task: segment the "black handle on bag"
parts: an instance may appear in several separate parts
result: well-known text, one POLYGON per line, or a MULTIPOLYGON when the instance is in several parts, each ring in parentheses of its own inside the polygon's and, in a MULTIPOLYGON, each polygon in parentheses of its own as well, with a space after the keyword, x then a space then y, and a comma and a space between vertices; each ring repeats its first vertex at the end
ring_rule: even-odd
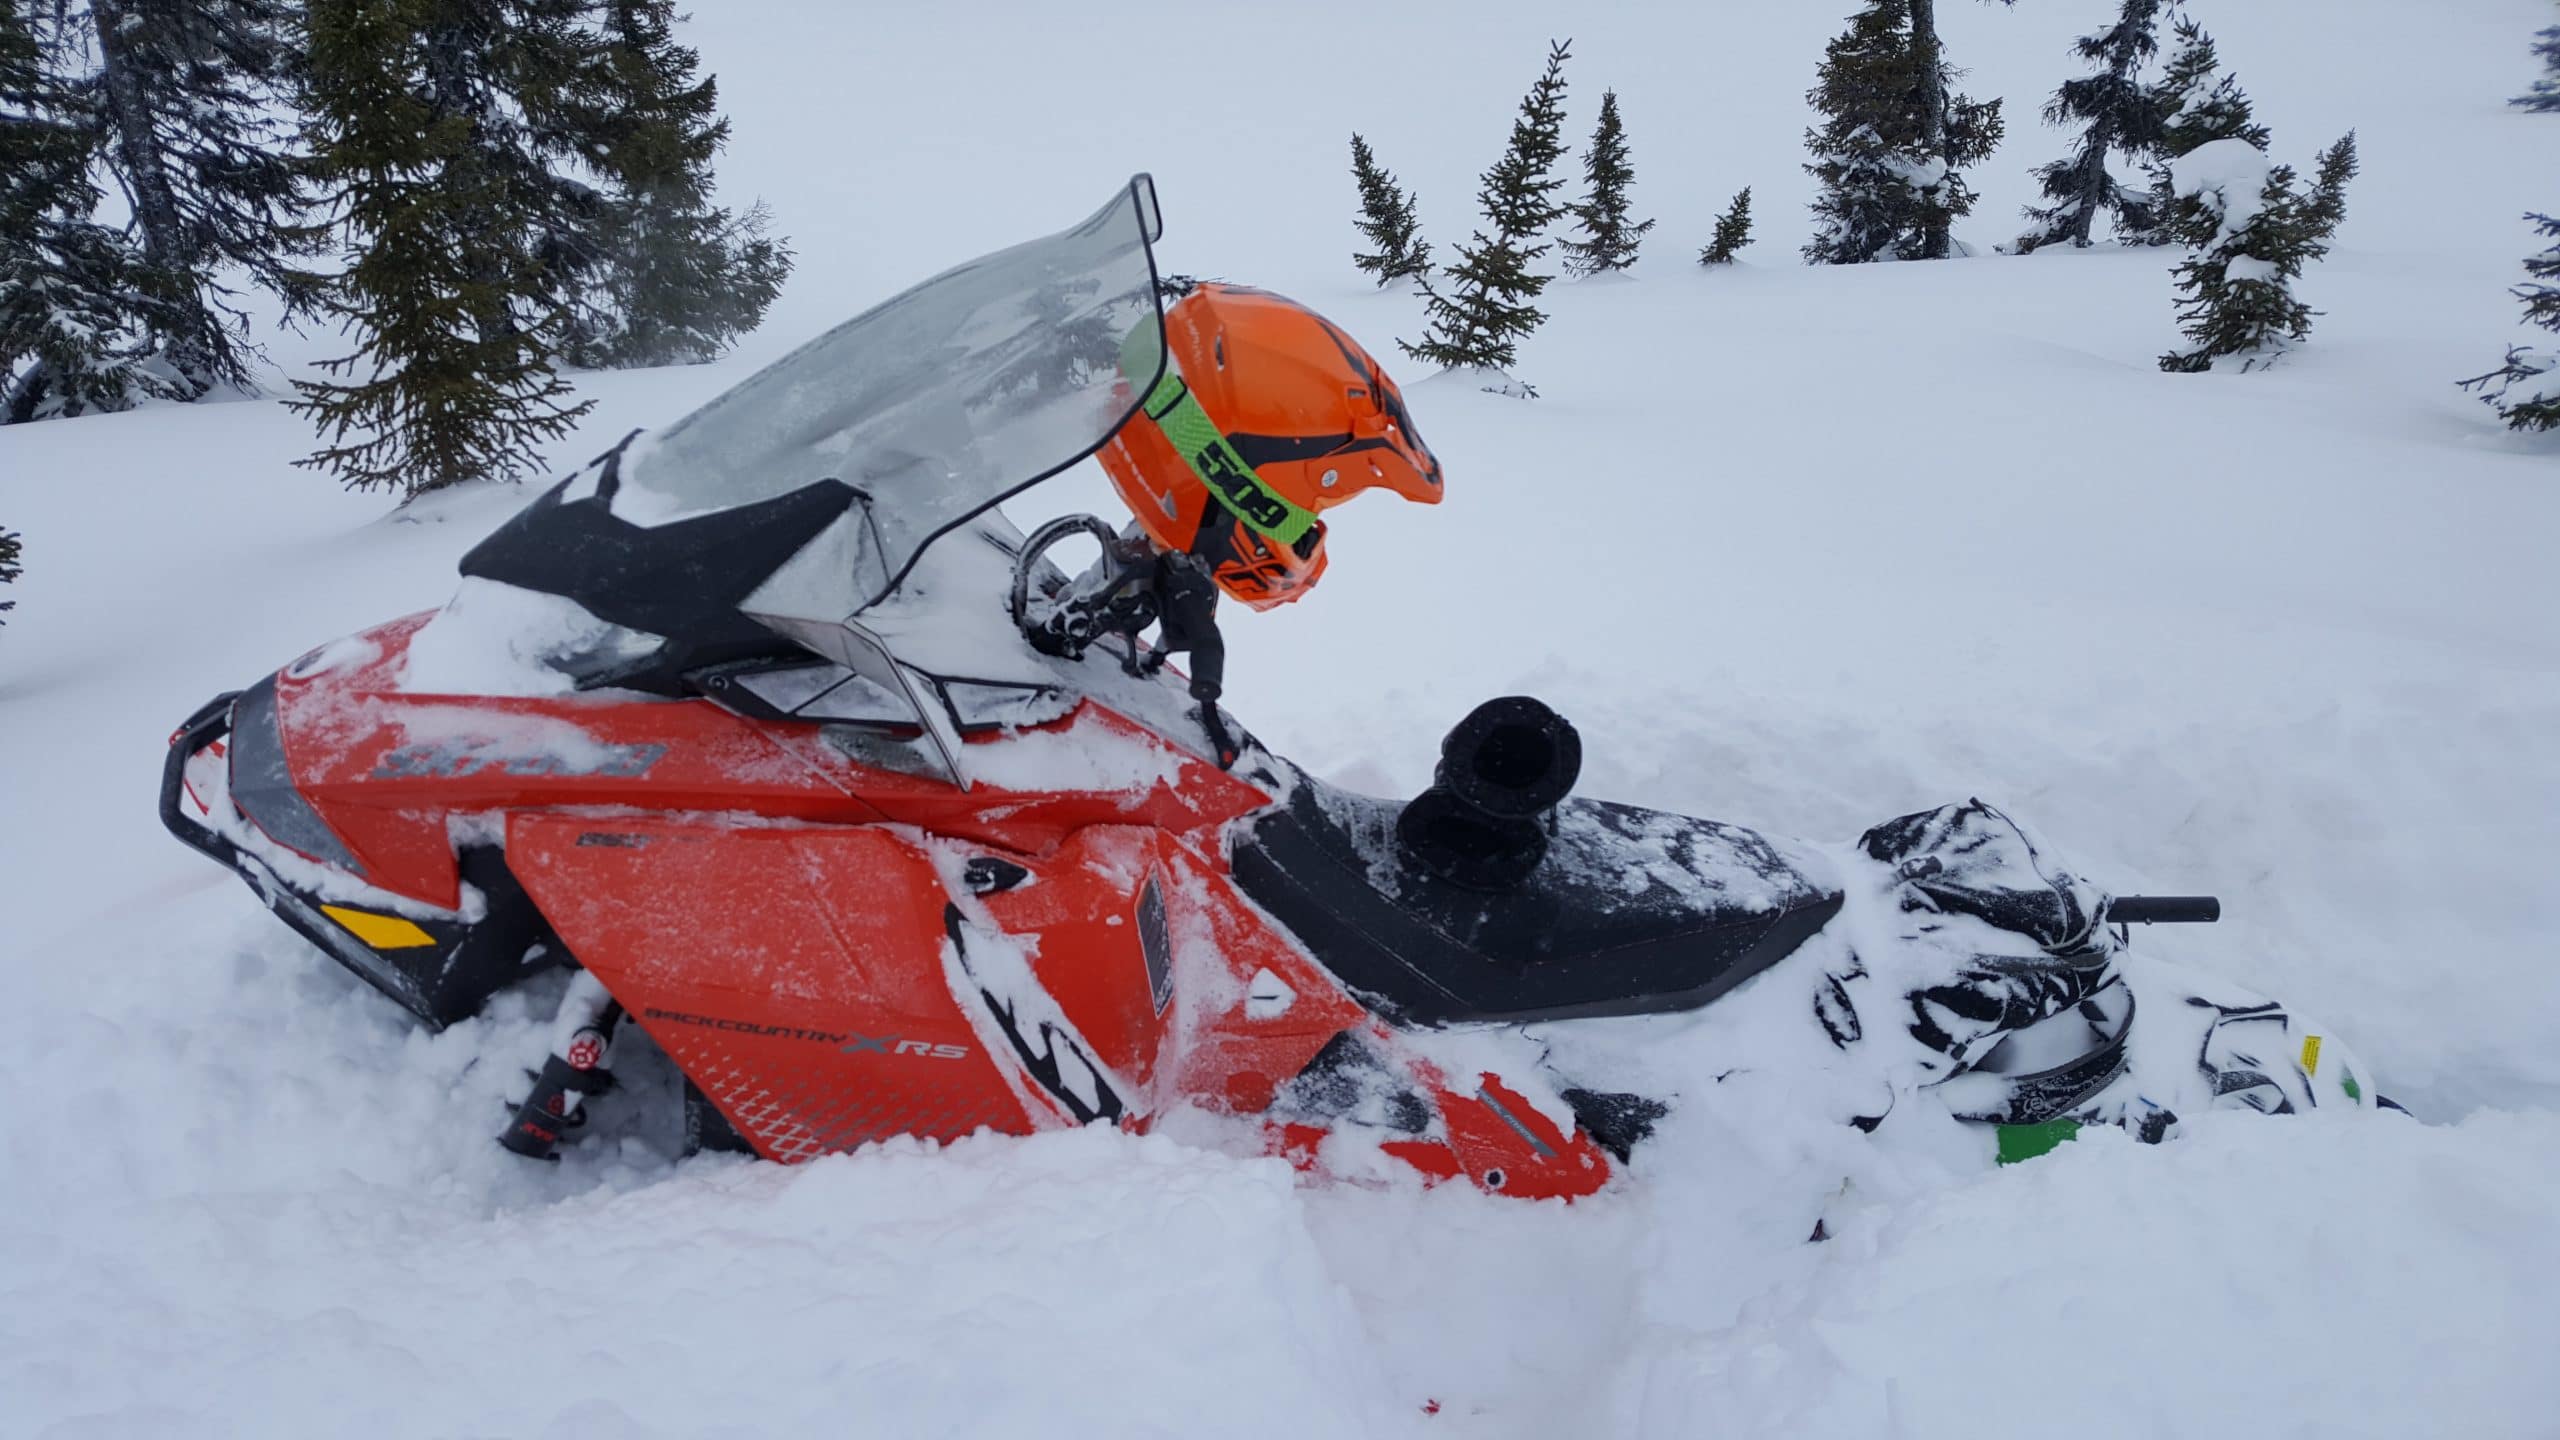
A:
POLYGON ((2221 906, 2217 896, 2117 896, 2110 901, 2106 914, 2108 921, 2118 923, 2211 923, 2221 919, 2221 906))

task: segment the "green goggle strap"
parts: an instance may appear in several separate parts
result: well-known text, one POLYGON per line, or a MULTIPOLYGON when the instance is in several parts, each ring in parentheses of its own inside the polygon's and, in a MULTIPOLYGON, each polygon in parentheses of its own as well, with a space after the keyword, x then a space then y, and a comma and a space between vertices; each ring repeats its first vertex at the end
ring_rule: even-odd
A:
POLYGON ((1283 549, 1293 549, 1319 523, 1315 514, 1267 487, 1204 410, 1168 359, 1158 382, 1142 406, 1143 413, 1153 422, 1225 510, 1260 536, 1283 549))

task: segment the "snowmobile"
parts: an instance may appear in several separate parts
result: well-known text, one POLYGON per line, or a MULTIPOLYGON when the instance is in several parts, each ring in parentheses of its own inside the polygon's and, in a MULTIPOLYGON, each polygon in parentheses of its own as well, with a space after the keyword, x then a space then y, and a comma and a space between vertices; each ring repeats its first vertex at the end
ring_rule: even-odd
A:
MULTIPOLYGON (((277 917, 429 1028, 461 1022, 502 991, 568 971, 550 1047, 500 1140, 538 1158, 577 1138, 635 1027, 682 1072, 687 1144, 793 1162, 882 1140, 1220 1116, 1309 1171, 1358 1178, 1399 1171, 1528 1198, 1590 1195, 1635 1158, 1678 1096, 1628 1085, 1577 1046, 1483 1044, 1566 1030, 1597 1041, 1770 984, 1797 987, 1787 1011, 1824 1048, 1984 1129, 2007 1159, 2092 1123, 2163 1139, 2182 1111, 2237 1106, 2272 1112, 2383 1104, 2353 1056, 2297 1014, 2210 980, 2131 962, 2128 924, 2214 919, 2212 899, 2108 896, 1998 809, 1975 801, 1885 823, 1843 848, 1573 794, 1583 741, 1567 720, 1528 696, 1491 700, 1449 731, 1432 786, 1402 801, 1345 792, 1274 754, 1217 706, 1212 645, 1183 677, 1142 633, 1174 612, 1132 577, 1165 559, 1136 532, 1083 515, 1022 534, 997 507, 1118 441, 1137 415, 1226 362, 1217 336, 1177 360, 1153 250, 1162 222, 1143 174, 1083 224, 952 269, 822 336, 661 433, 634 435, 546 491, 467 555, 453 602, 325 645, 187 718, 167 751, 160 813, 178 839, 237 872, 277 917), (1050 552, 1082 532, 1103 557, 1071 577, 1050 552)), ((1236 528, 1241 572, 1308 574, 1321 555, 1244 525, 1277 464, 1322 487, 1383 446, 1423 455, 1400 396, 1346 336, 1341 354, 1370 378, 1361 434, 1221 470, 1201 525, 1236 528)))

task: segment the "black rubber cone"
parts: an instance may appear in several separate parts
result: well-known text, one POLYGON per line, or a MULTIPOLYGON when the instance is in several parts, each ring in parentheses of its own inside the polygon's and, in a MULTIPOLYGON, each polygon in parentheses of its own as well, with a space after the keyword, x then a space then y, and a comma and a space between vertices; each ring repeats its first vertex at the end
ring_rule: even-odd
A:
POLYGON ((1506 696, 1485 702, 1454 726, 1444 741, 1435 781, 1459 800, 1490 816, 1526 820, 1544 815, 1569 795, 1579 777, 1583 753, 1578 733, 1568 721, 1534 697, 1506 696))
POLYGON ((1549 840, 1539 820, 1491 815, 1463 801, 1445 787, 1434 786, 1405 806, 1398 819, 1397 834, 1408 853, 1428 871, 1448 883, 1472 890, 1491 892, 1512 889, 1528 878, 1545 858, 1549 840))

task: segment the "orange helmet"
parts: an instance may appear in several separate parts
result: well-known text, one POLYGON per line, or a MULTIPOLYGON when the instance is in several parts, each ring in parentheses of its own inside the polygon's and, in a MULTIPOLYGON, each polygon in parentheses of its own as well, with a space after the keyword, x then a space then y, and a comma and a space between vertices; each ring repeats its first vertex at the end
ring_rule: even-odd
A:
POLYGON ((1249 287, 1204 282, 1193 287, 1166 311, 1165 331, 1171 364, 1140 410, 1099 453, 1104 468, 1148 535, 1161 549, 1188 552, 1206 563, 1220 589, 1258 610, 1297 599, 1325 570, 1324 525, 1314 514, 1377 485, 1424 504, 1442 499, 1441 466, 1415 432, 1399 391, 1370 354, 1331 322, 1291 300, 1249 287))

